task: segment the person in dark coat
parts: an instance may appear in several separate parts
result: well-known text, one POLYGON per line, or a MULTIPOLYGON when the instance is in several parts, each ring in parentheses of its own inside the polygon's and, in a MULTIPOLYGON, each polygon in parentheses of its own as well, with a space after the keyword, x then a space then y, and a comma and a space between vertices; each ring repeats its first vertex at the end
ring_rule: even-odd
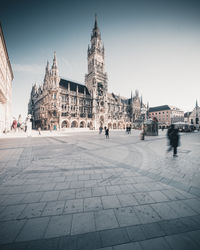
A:
POLYGON ((105 132, 106 138, 107 139, 109 139, 109 129, 107 128, 105 132))
POLYGON ((177 130, 174 125, 173 123, 170 128, 169 128, 167 133, 169 141, 170 147, 168 150, 169 151, 171 151, 172 147, 173 149, 173 156, 176 157, 177 157, 177 148, 179 145, 179 140, 180 140, 178 128, 177 130))

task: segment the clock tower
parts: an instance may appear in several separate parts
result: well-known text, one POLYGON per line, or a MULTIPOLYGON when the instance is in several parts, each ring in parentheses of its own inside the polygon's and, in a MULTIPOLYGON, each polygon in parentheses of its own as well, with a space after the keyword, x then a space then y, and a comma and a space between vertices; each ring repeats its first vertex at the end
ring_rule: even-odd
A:
POLYGON ((97 21, 97 17, 95 14, 95 21, 91 36, 91 43, 88 47, 88 74, 85 75, 85 84, 89 91, 91 95, 93 100, 92 105, 93 103, 92 108, 93 118, 95 122, 94 127, 96 128, 99 126, 104 126, 105 122, 107 118, 106 116, 107 110, 107 74, 105 73, 104 56, 104 47, 102 43, 100 31, 98 27, 97 21))

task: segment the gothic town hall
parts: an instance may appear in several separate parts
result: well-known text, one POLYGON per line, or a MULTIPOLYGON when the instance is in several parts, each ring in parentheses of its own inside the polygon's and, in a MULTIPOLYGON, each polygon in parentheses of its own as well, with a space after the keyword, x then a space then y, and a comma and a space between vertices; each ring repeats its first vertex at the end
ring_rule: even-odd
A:
POLYGON ((97 129, 100 127, 108 127, 111 129, 120 129, 124 128, 128 125, 133 124, 145 118, 145 112, 142 113, 146 108, 139 96, 138 91, 136 91, 134 97, 131 92, 131 98, 125 98, 108 92, 108 81, 104 60, 105 50, 101 38, 101 34, 97 22, 96 17, 91 36, 91 43, 88 47, 87 56, 88 54, 88 72, 85 76, 85 85, 77 83, 73 81, 62 78, 60 78, 57 63, 56 54, 54 53, 53 63, 51 69, 49 67, 49 63, 47 62, 43 84, 38 87, 36 84, 32 87, 30 99, 28 107, 28 113, 32 115, 33 125, 34 128, 51 129, 78 128, 84 128, 97 129))

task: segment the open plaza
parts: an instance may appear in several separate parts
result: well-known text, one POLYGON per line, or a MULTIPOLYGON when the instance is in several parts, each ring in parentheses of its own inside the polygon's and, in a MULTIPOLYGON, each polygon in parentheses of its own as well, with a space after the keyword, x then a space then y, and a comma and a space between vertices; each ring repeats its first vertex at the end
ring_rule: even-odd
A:
POLYGON ((13 136, 5 135, 0 139, 0 249, 6 250, 11 249, 74 250, 99 250, 160 249, 178 249, 182 250, 200 249, 200 191, 199 156, 200 132, 181 133, 181 145, 178 149, 178 157, 173 158, 172 152, 167 153, 167 145, 166 130, 160 131, 158 136, 146 136, 144 141, 140 140, 139 130, 132 130, 129 135, 123 130, 110 131, 110 138, 106 139, 104 133, 100 134, 96 131, 74 132, 46 132, 39 136, 37 131, 30 137, 17 135, 13 136))

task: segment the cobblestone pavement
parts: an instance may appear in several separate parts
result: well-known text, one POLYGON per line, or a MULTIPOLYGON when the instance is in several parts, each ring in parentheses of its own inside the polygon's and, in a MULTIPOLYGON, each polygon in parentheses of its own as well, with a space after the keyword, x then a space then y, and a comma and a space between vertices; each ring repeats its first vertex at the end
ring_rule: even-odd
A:
POLYGON ((181 146, 178 150, 179 157, 172 158, 172 152, 167 153, 167 142, 164 131, 157 137, 146 137, 144 142, 139 140, 138 131, 133 131, 130 136, 121 131, 111 131, 110 139, 105 139, 105 135, 98 135, 94 132, 76 133, 51 137, 6 138, 0 139, 0 249, 7 250, 15 249, 60 250, 93 250, 98 249, 111 250, 148 249, 178 249, 183 250, 200 249, 200 156, 200 133, 181 134, 181 146))

